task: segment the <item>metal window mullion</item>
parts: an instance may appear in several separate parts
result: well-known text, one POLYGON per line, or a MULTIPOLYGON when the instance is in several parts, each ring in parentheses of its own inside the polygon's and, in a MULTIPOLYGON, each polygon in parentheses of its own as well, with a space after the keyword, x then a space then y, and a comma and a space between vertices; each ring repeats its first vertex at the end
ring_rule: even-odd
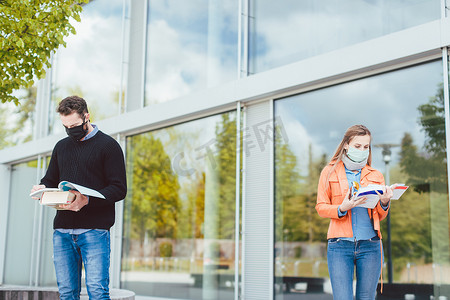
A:
POLYGON ((238 33, 237 40, 238 38, 237 49, 237 73, 238 71, 237 78, 240 79, 241 77, 241 64, 242 56, 241 50, 242 44, 242 0, 239 0, 238 3, 238 33))
MULTIPOLYGON (((275 168, 274 164, 275 158, 274 159, 275 147, 275 138, 270 142, 274 144, 268 146, 270 152, 269 171, 270 169, 269 187, 269 208, 270 206, 269 218, 271 226, 270 227, 269 238, 271 243, 269 252, 270 258, 269 271, 270 275, 270 286, 274 287, 274 248, 275 244, 274 234, 275 222, 274 209, 275 205, 274 200, 274 180, 275 168)), ((274 102, 272 98, 269 102, 270 108, 270 116, 272 116, 272 120, 273 124, 272 129, 273 131, 272 136, 275 136, 276 127, 274 112, 274 102)), ((270 299, 274 299, 274 288, 272 288, 271 291, 270 299)))
POLYGON ((124 50, 126 46, 125 45, 125 33, 126 11, 126 1, 128 0, 122 0, 123 3, 122 8, 122 16, 121 37, 121 42, 122 40, 120 59, 120 73, 119 94, 118 115, 122 114, 122 109, 124 98, 122 95, 123 94, 124 76, 125 52, 124 50))
MULTIPOLYGON (((37 201, 33 201, 34 207, 33 227, 32 232, 32 239, 30 257, 29 282, 29 286, 36 286, 36 275, 38 268, 38 260, 39 238, 39 207, 37 201)), ((42 159, 41 155, 39 155, 37 161, 36 178, 36 182, 39 182, 40 176, 41 175, 42 159)))
MULTIPOLYGON (((445 123, 446 148, 447 166, 447 176, 448 188, 450 191, 450 180, 448 180, 450 177, 450 153, 449 149, 450 141, 450 123, 449 92, 449 57, 448 48, 444 47, 442 50, 443 74, 443 89, 444 101, 445 123)), ((450 196, 449 198, 449 206, 450 204, 450 196)))
MULTIPOLYGON (((123 224, 124 200, 117 202, 116 207, 116 220, 114 225, 111 231, 111 258, 110 277, 111 279, 110 284, 112 288, 120 288, 121 267, 122 251, 122 246, 123 224), (115 237, 119 236, 119 238, 115 237)), ((122 149, 124 156, 124 160, 126 160, 126 139, 123 135, 117 134, 117 141, 120 145, 122 149)))
POLYGON ((141 108, 145 108, 146 81, 147 59, 147 52, 148 30, 149 24, 148 15, 149 5, 149 0, 144 0, 145 4, 144 3, 145 10, 144 8, 143 27, 143 43, 142 48, 143 46, 142 61, 142 68, 141 73, 142 79, 141 77, 142 82, 141 89, 141 108))
POLYGON ((8 172, 4 172, 7 173, 7 177, 5 179, 3 183, 6 188, 3 194, 5 197, 3 201, 5 201, 5 205, 2 209, 2 211, 0 214, 0 232, 1 230, 0 238, 4 237, 3 240, 0 240, 0 284, 1 286, 4 282, 5 263, 6 257, 6 243, 8 234, 8 225, 10 201, 11 189, 12 166, 11 165, 7 167, 8 172))
POLYGON ((447 10, 447 6, 446 4, 447 0, 441 0, 441 18, 446 18, 447 10))
MULTIPOLYGON (((246 225, 245 227, 246 221, 246 208, 245 210, 246 204, 246 158, 247 144, 243 140, 242 151, 242 175, 241 173, 242 181, 242 196, 241 200, 242 204, 242 223, 241 232, 242 242, 241 253, 242 251, 241 260, 241 295, 242 295, 241 299, 243 299, 245 292, 245 254, 246 248, 245 243, 246 225)), ((242 131, 246 130, 247 122, 247 108, 245 105, 243 108, 243 118, 242 131)), ((242 135, 245 136, 245 133, 242 135)))
MULTIPOLYGON (((42 246, 43 221, 44 217, 44 208, 40 205, 38 206, 39 214, 38 221, 37 240, 35 262, 35 272, 34 285, 39 287, 39 278, 41 262, 40 258, 41 254, 42 246)), ((47 162, 47 157, 42 158, 40 154, 38 157, 38 168, 37 172, 38 174, 37 183, 42 178, 46 170, 47 162)))
POLYGON ((238 101, 236 105, 236 168, 236 186, 235 209, 235 276, 234 283, 235 281, 234 294, 234 299, 239 300, 239 268, 240 230, 240 185, 241 171, 240 160, 241 150, 240 146, 241 134, 241 103, 238 101))
POLYGON ((240 12, 239 19, 241 24, 239 30, 240 35, 242 30, 242 36, 239 40, 243 45, 239 44, 239 54, 240 52, 239 58, 243 57, 242 58, 242 62, 240 59, 239 66, 240 70, 239 74, 239 78, 247 77, 249 73, 248 71, 249 51, 249 17, 250 19, 249 12, 249 0, 240 0, 240 12), (242 54, 241 51, 241 46, 242 48, 242 54), (243 23, 242 19, 243 17, 243 23))

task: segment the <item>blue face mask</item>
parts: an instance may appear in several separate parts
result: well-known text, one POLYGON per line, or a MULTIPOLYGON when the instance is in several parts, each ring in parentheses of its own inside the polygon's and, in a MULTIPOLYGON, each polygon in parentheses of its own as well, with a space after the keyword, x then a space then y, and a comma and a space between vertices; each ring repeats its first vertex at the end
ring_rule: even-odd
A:
POLYGON ((348 158, 350 158, 353 162, 357 162, 358 163, 363 161, 367 159, 369 155, 369 149, 363 150, 359 150, 353 147, 349 146, 347 153, 348 158))

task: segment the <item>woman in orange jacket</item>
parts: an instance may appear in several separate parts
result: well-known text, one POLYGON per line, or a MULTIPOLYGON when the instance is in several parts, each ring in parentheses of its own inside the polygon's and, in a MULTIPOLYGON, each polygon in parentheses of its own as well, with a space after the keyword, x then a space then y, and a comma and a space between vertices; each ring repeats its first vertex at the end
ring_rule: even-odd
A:
POLYGON ((320 216, 331 219, 327 236, 328 242, 327 253, 328 267, 334 299, 341 300, 353 299, 353 281, 354 271, 356 266, 356 299, 375 299, 377 283, 381 273, 382 265, 382 253, 380 223, 387 215, 393 193, 391 187, 385 185, 383 175, 371 166, 371 133, 364 125, 355 125, 348 128, 329 164, 324 168, 319 179, 316 209, 320 216), (367 201, 366 197, 355 198, 355 196, 350 196, 352 182, 357 182, 361 188, 371 184, 384 185, 383 193, 378 194, 379 200, 374 209, 359 207, 367 201))

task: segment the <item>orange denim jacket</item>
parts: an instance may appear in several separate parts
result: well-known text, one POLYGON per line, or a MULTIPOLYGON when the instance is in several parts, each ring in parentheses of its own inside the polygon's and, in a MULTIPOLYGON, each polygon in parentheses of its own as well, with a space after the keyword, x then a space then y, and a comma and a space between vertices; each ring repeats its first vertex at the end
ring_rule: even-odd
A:
MULTIPOLYGON (((353 237, 351 214, 349 213, 339 219, 338 212, 338 207, 342 202, 349 188, 348 180, 346 176, 344 164, 341 160, 329 176, 329 172, 335 163, 333 161, 323 169, 320 176, 318 187, 316 210, 321 217, 330 218, 330 224, 328 230, 327 239, 342 237, 353 237)), ((367 165, 361 171, 361 175, 360 186, 364 187, 370 184, 374 184, 385 185, 382 173, 367 165)), ((373 221, 374 228, 381 240, 380 221, 384 219, 387 215, 390 207, 390 203, 386 211, 382 208, 379 202, 374 209, 368 209, 369 216, 373 221)))

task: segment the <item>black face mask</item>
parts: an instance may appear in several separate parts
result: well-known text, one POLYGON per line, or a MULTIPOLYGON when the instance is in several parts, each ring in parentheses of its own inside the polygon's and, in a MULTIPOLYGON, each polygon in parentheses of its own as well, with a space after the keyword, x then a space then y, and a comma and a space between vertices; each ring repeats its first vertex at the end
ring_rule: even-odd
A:
POLYGON ((84 125, 86 124, 86 121, 82 121, 84 122, 80 125, 70 128, 65 127, 66 132, 70 138, 71 136, 71 138, 76 141, 80 141, 82 138, 86 136, 88 130, 84 129, 84 125))

